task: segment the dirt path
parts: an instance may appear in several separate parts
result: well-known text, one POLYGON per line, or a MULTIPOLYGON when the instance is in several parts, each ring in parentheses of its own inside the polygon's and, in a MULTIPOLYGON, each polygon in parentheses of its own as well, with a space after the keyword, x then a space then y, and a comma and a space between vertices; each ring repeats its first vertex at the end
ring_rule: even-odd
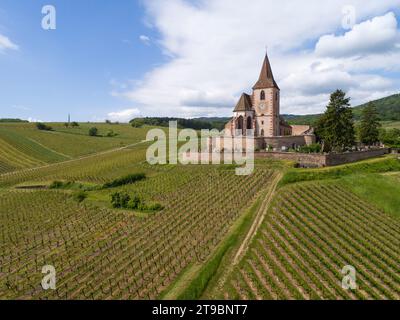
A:
POLYGON ((222 291, 222 287, 223 287, 234 268, 240 261, 243 256, 246 252, 253 238, 257 232, 261 225, 267 212, 271 202, 275 194, 276 188, 283 175, 283 172, 278 172, 275 176, 271 182, 270 188, 268 190, 265 194, 262 202, 260 206, 255 215, 254 221, 252 223, 243 241, 240 246, 235 253, 231 263, 225 269, 222 275, 220 275, 214 288, 206 295, 207 299, 212 299, 216 297, 215 294, 222 291))
POLYGON ((232 267, 238 264, 241 258, 247 250, 248 247, 252 239, 258 230, 268 210, 269 205, 275 193, 276 188, 278 183, 282 177, 282 173, 280 171, 275 177, 270 188, 257 213, 253 223, 250 228, 246 236, 233 259, 232 267))

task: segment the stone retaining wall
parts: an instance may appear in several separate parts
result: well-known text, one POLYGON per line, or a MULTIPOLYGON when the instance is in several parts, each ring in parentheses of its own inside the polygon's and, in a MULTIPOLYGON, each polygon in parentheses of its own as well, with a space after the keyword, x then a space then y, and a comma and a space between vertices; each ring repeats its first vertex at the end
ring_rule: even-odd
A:
POLYGON ((297 163, 301 166, 310 167, 320 167, 331 166, 354 162, 380 156, 389 153, 389 148, 382 148, 378 149, 364 151, 360 151, 344 153, 330 154, 311 154, 288 152, 259 152, 255 153, 255 158, 270 158, 274 159, 295 161, 297 163))

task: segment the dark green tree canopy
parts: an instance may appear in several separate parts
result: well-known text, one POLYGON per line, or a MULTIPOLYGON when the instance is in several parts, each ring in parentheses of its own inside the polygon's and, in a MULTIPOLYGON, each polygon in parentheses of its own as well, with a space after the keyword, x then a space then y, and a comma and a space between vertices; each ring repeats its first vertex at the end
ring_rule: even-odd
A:
POLYGON ((350 105, 350 98, 346 97, 345 91, 337 90, 331 94, 329 103, 325 112, 319 120, 316 127, 316 133, 319 138, 323 142, 325 151, 343 151, 352 147, 355 143, 355 133, 353 115, 350 105))
POLYGON ((366 145, 373 145, 379 142, 379 131, 380 125, 378 113, 375 105, 371 102, 362 110, 361 119, 358 129, 360 143, 361 142, 366 145))

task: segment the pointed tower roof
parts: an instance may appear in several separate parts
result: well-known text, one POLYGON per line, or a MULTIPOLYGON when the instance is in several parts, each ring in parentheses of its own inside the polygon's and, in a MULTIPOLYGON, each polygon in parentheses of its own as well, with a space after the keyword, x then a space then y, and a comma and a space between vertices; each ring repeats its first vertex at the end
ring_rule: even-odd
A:
POLYGON ((272 88, 276 88, 279 89, 278 85, 277 84, 274 79, 271 67, 267 53, 266 53, 259 78, 256 84, 254 85, 253 90, 258 89, 272 88))
POLYGON ((248 94, 244 93, 243 93, 240 98, 234 110, 234 112, 245 111, 251 111, 252 109, 252 103, 251 98, 248 94))

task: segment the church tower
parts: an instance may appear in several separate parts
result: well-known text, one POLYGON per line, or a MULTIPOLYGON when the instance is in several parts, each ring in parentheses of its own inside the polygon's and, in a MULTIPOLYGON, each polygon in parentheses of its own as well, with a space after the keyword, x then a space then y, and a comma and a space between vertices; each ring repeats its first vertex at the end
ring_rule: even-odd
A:
POLYGON ((280 130, 279 126, 280 122, 280 90, 274 79, 268 56, 266 53, 265 57, 258 80, 253 87, 252 100, 255 113, 255 135, 260 136, 271 137, 280 135, 280 130))

